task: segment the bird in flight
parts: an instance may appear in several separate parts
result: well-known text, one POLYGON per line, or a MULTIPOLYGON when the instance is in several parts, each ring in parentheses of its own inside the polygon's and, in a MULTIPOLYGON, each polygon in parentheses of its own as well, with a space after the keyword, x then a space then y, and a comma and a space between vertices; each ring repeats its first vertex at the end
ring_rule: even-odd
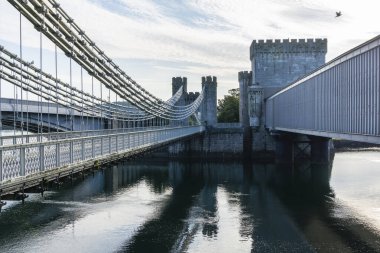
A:
POLYGON ((341 16, 342 15, 341 11, 337 11, 339 12, 336 12, 336 18, 341 16))

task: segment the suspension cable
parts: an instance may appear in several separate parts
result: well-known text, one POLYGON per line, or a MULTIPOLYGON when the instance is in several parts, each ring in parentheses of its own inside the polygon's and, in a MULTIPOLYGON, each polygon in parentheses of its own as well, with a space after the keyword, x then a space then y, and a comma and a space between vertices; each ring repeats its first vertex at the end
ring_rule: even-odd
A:
MULTIPOLYGON (((21 133, 22 137, 21 140, 23 144, 24 127, 23 112, 23 86, 21 85, 20 99, 21 113, 21 133)), ((22 15, 23 14, 19 13, 20 31, 20 58, 22 61, 23 57, 22 42, 22 15)), ((23 68, 21 64, 21 76, 20 78, 22 84, 23 72, 23 68)))

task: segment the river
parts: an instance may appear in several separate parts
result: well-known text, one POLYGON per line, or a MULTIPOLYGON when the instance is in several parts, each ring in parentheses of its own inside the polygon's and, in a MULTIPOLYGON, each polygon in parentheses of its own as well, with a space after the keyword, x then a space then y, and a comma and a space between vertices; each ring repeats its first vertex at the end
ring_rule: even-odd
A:
POLYGON ((144 159, 132 162, 125 161, 81 178, 65 182, 59 187, 54 185, 42 196, 37 193, 30 193, 24 205, 16 201, 8 201, 0 214, 0 252, 171 252, 364 252, 380 252, 380 150, 373 150, 336 153, 331 166, 312 166, 308 164, 300 164, 292 168, 270 164, 244 164, 235 162, 179 161, 148 161, 144 159))

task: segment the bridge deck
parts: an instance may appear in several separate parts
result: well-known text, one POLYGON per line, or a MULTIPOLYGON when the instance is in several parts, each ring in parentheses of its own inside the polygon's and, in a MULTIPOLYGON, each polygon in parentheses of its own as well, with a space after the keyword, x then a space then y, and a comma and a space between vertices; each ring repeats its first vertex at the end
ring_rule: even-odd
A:
POLYGON ((15 192, 25 188, 39 184, 43 180, 49 180, 78 172, 100 164, 100 163, 119 159, 122 157, 128 157, 160 147, 169 143, 201 133, 205 129, 201 126, 191 126, 189 127, 177 127, 154 129, 146 129, 138 131, 126 132, 75 138, 63 139, 21 144, 12 144, 4 146, 0 146, 0 195, 15 192))
POLYGON ((266 116, 265 123, 267 128, 272 131, 282 131, 335 138, 374 143, 380 144, 380 35, 373 39, 345 53, 306 76, 296 81, 266 100, 266 116))

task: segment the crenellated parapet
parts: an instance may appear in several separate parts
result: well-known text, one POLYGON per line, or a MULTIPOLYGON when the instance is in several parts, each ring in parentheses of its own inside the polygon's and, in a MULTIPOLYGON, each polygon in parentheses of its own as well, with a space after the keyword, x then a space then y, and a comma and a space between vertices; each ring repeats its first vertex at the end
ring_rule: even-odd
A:
POLYGON ((202 77, 202 88, 205 85, 216 85, 217 82, 217 78, 214 76, 206 76, 202 77))
POLYGON ((250 59, 252 60, 253 57, 258 54, 270 54, 293 53, 327 53, 327 39, 322 39, 318 38, 319 39, 287 39, 279 40, 281 39, 271 40, 272 39, 264 40, 253 40, 250 49, 250 59))
MULTIPOLYGON (((327 39, 295 39, 257 40, 253 40, 250 50, 250 56, 252 71, 252 83, 267 87, 283 87, 287 85, 300 77, 309 73, 325 63, 325 57, 327 50, 327 39)), ((268 91, 264 93, 266 96, 272 93, 268 91)))
POLYGON ((172 95, 174 95, 178 90, 182 85, 183 87, 183 93, 186 93, 187 91, 187 78, 185 77, 173 77, 172 80, 172 95))
POLYGON ((188 92, 187 95, 186 100, 186 104, 190 104, 194 102, 198 97, 201 94, 198 92, 188 92))
POLYGON ((249 82, 249 84, 252 79, 252 71, 242 71, 238 73, 238 81, 240 82, 244 80, 249 82))

